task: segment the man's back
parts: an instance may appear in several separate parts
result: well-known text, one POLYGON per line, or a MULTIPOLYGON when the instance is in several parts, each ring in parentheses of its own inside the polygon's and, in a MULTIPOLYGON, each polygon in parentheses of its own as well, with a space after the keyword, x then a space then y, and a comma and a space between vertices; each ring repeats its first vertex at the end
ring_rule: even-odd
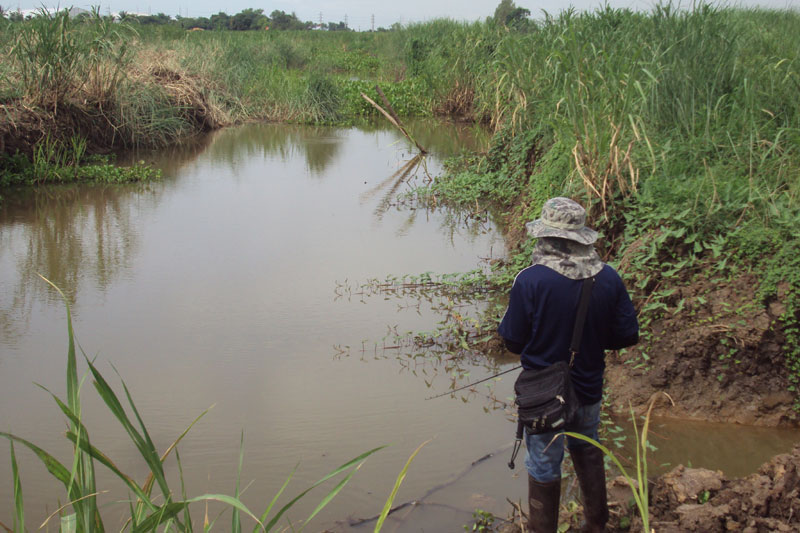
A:
MULTIPOLYGON (((519 272, 513 285, 508 309, 499 329, 501 336, 519 347, 523 367, 536 369, 548 366, 559 360, 568 360, 573 327, 583 281, 570 279, 543 265, 534 265, 519 272)), ((576 391, 583 404, 593 403, 601 399, 604 367, 604 350, 617 348, 630 344, 638 329, 634 308, 619 276, 612 267, 605 265, 596 275, 579 354, 575 361, 572 374, 576 391)))

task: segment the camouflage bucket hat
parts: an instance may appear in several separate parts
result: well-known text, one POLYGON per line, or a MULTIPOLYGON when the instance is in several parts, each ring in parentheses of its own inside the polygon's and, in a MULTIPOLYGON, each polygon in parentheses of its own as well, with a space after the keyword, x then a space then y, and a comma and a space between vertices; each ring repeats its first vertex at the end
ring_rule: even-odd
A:
POLYGON ((529 235, 535 238, 546 237, 556 237, 570 240, 587 245, 593 244, 598 238, 597 232, 585 226, 586 216, 586 211, 580 204, 568 198, 562 197, 558 197, 548 200, 543 206, 540 218, 526 224, 526 228, 529 235))

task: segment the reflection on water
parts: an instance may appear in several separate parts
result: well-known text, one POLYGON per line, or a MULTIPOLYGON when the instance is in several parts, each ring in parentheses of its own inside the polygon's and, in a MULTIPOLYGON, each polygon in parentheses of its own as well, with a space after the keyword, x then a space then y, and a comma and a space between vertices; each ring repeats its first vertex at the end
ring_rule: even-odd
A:
MULTIPOLYGON (((194 164, 203 153, 217 165, 225 165, 233 180, 237 180, 247 162, 257 158, 276 158, 285 161, 299 157, 304 160, 309 175, 323 179, 327 168, 336 160, 349 133, 347 129, 298 125, 265 124, 244 128, 224 129, 157 152, 141 152, 120 157, 121 165, 141 161, 161 167, 165 182, 146 185, 114 186, 75 186, 43 188, 10 194, 0 206, 0 243, 4 252, 0 258, 5 269, 14 269, 19 275, 15 284, 0 294, 0 329, 8 340, 25 331, 33 297, 51 298, 52 294, 37 279, 41 273, 63 289, 71 305, 76 305, 76 297, 87 278, 91 278, 102 292, 122 271, 128 268, 139 237, 131 225, 131 200, 140 205, 144 202, 155 210, 164 188, 172 188, 177 173, 185 166, 194 164)), ((431 152, 442 157, 478 148, 486 139, 476 128, 447 126, 431 121, 416 121, 408 127, 431 152)), ((377 185, 362 193, 362 203, 369 202, 378 191, 382 196, 373 211, 378 222, 390 208, 400 207, 393 201, 401 185, 407 185, 421 174, 430 179, 426 158, 405 153, 404 148, 396 155, 398 168, 377 185)), ((458 227, 462 222, 460 213, 449 213, 440 228, 449 233, 452 245, 458 227)), ((406 234, 417 221, 420 211, 407 208, 405 220, 395 231, 398 236, 406 234)), ((360 129, 365 132, 392 132, 386 122, 364 122, 360 129)), ((376 150, 380 141, 374 136, 370 142, 376 150)))
MULTIPOLYGON (((193 162, 203 152, 210 149, 213 159, 235 170, 242 160, 256 156, 278 156, 285 159, 297 156, 303 158, 311 174, 322 178, 326 169, 340 156, 343 142, 347 137, 348 129, 318 126, 283 124, 263 124, 253 127, 223 129, 164 150, 133 153, 121 157, 120 162, 127 164, 137 161, 155 162, 168 175, 174 175, 182 166, 193 162)), ((445 124, 428 120, 412 120, 407 126, 408 130, 435 158, 439 158, 485 150, 489 139, 489 132, 471 125, 445 124)), ((359 123, 358 130, 368 133, 394 132, 393 127, 383 120, 372 120, 359 123)), ((411 159, 415 156, 402 141, 398 139, 399 156, 405 159, 411 159)), ((379 137, 372 137, 376 144, 379 137)))
POLYGON ((41 273, 62 288, 71 306, 75 304, 77 294, 83 290, 88 282, 104 291, 128 266, 137 246, 137 235, 133 228, 131 206, 127 203, 132 194, 140 194, 147 189, 147 185, 100 186, 89 189, 75 186, 35 189, 7 196, 0 212, 0 260, 7 275, 17 272, 15 283, 11 284, 8 277, 3 277, 5 291, 0 292, 0 324, 7 342, 25 331, 34 298, 48 299, 52 295, 38 277, 41 273))

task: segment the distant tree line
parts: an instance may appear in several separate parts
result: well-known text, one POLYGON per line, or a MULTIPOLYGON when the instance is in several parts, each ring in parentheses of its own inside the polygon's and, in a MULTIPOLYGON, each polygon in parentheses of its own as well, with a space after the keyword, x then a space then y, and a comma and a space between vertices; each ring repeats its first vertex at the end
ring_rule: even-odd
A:
POLYGON ((268 17, 262 9, 247 8, 231 16, 224 12, 219 12, 208 17, 179 17, 172 18, 162 13, 155 15, 138 15, 121 12, 120 19, 131 22, 137 22, 144 25, 153 24, 173 24, 185 29, 222 30, 244 31, 261 30, 309 30, 317 28, 333 31, 349 31, 344 22, 324 24, 321 26, 310 21, 302 21, 293 13, 287 13, 281 10, 273 10, 268 17))
MULTIPOLYGON (((123 11, 118 14, 117 20, 145 25, 172 25, 187 29, 248 31, 255 30, 304 30, 321 29, 331 31, 353 31, 343 22, 330 22, 322 25, 309 21, 302 21, 293 13, 287 13, 281 10, 275 10, 267 16, 262 9, 247 8, 234 15, 229 15, 223 11, 208 17, 172 17, 162 12, 152 15, 145 15, 130 13, 123 11)), ((0 5, 0 14, 11 21, 22 21, 25 17, 19 12, 10 10, 0 5)), ((76 16, 78 19, 89 16, 88 11, 76 16)))

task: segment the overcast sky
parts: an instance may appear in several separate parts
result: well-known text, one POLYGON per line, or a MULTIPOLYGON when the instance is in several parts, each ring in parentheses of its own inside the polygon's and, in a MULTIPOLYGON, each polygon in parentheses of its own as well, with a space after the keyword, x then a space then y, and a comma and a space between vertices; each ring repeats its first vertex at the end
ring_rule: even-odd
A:
MULTIPOLYGON (((104 0, 100 1, 82 0, 67 1, 61 0, 60 7, 80 7, 86 9, 99 5, 102 13, 125 11, 139 13, 154 13, 162 12, 173 16, 177 15, 193 17, 206 16, 222 11, 232 15, 246 8, 263 9, 267 15, 276 9, 295 13, 302 21, 347 22, 349 27, 358 30, 368 30, 372 27, 374 15, 375 28, 388 27, 395 22, 406 23, 424 21, 436 18, 447 18, 470 21, 480 20, 492 15, 500 0, 392 0, 388 1, 368 0, 229 0, 225 2, 210 0, 104 0)), ((554 0, 546 2, 527 0, 518 0, 515 5, 529 9, 535 18, 544 10, 554 14, 573 5, 578 10, 591 10, 606 3, 612 6, 648 10, 654 2, 647 0, 554 0)), ((0 5, 7 10, 39 8, 43 5, 54 7, 59 0, 0 0, 0 5)), ((749 6, 758 5, 767 7, 800 9, 800 0, 747 0, 737 4, 749 6)), ((684 0, 682 4, 691 6, 691 1, 684 0)))

